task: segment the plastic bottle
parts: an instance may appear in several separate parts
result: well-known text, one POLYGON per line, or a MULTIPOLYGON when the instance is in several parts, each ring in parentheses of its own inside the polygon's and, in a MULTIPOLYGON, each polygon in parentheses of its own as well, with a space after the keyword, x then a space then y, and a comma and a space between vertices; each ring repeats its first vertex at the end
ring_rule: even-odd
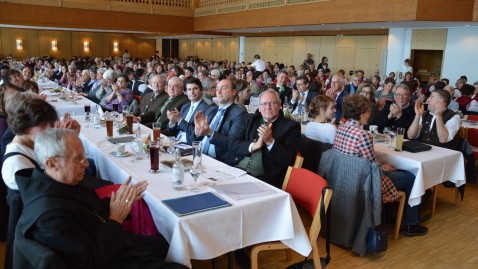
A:
POLYGON ((181 190, 185 187, 183 186, 184 178, 184 166, 181 160, 181 151, 178 147, 176 150, 176 160, 173 165, 172 169, 173 179, 172 186, 173 184, 173 189, 177 190, 181 190))

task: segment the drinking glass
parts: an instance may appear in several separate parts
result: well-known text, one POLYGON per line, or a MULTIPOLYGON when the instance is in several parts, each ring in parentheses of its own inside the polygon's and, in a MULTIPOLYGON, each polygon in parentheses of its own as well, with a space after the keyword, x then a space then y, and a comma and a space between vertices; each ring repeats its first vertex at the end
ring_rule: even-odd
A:
POLYGON ((133 117, 132 113, 127 112, 129 113, 126 116, 126 121, 128 128, 128 132, 131 134, 133 134, 133 117))
POLYGON ((123 117, 126 118, 127 114, 128 116, 129 110, 129 106, 127 105, 123 105, 122 108, 123 117))
POLYGON ((192 192, 198 192, 200 191, 198 181, 197 181, 202 171, 202 165, 201 167, 202 160, 202 156, 201 141, 194 141, 192 145, 193 147, 193 162, 192 166, 190 170, 190 173, 194 180, 194 183, 192 188, 191 189, 192 192))
POLYGON ((375 137, 376 133, 377 135, 378 130, 378 126, 376 125, 369 125, 369 130, 371 134, 371 135, 375 137))
POLYGON ((124 121, 123 114, 121 113, 116 112, 114 116, 115 124, 118 127, 120 127, 121 123, 124 121))
POLYGON ((114 112, 118 112, 118 108, 119 104, 115 103, 112 104, 112 109, 114 112))
POLYGON ((153 173, 158 173, 159 171, 159 154, 160 144, 158 140, 154 141, 150 141, 149 143, 150 147, 150 157, 151 167, 150 172, 153 173))
POLYGON ((402 150, 404 135, 405 129, 403 128, 397 128, 397 132, 396 141, 395 151, 397 151, 401 152, 402 150))
POLYGON ((156 122, 152 124, 153 130, 153 140, 155 140, 155 141, 159 139, 161 132, 161 123, 157 122, 156 122))
POLYGON ((172 155, 176 154, 175 153, 175 149, 177 141, 175 138, 176 137, 169 136, 171 137, 168 137, 169 142, 170 142, 167 152, 172 155))
POLYGON ((105 119, 106 125, 107 134, 107 138, 113 138, 113 117, 112 119, 111 115, 107 115, 105 119))
POLYGON ((89 123, 91 122, 91 118, 90 114, 91 108, 90 104, 85 104, 84 106, 85 116, 85 120, 86 124, 85 127, 89 127, 89 123))
POLYGON ((383 133, 386 137, 386 141, 388 146, 392 145, 391 144, 391 138, 389 134, 391 130, 391 127, 384 127, 383 132, 383 133))
POLYGON ((131 142, 131 148, 134 153, 135 153, 135 157, 133 160, 133 162, 138 163, 140 162, 138 161, 143 159, 144 150, 142 137, 141 139, 140 135, 139 137, 137 137, 132 141, 131 142))
POLYGON ((396 132, 393 131, 389 131, 390 143, 389 148, 395 148, 396 138, 396 132))

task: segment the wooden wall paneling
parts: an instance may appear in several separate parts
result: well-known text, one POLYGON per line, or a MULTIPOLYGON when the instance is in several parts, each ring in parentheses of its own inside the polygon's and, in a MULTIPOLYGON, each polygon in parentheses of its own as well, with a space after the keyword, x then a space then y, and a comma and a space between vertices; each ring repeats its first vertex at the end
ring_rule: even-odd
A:
POLYGON ((78 55, 77 51, 73 52, 72 41, 72 32, 62 31, 48 31, 38 30, 38 56, 51 55, 63 59, 68 59, 74 55, 78 55), (51 50, 51 41, 55 40, 58 42, 57 45, 58 48, 56 52, 51 50))
POLYGON ((278 48, 280 47, 272 46, 267 46, 269 47, 264 47, 264 52, 260 55, 262 60, 263 59, 266 62, 270 62, 274 65, 275 62, 279 62, 278 55, 278 48))
MULTIPOLYGON (((31 30, 29 28, 27 35, 28 36, 27 39, 29 40, 29 44, 27 52, 27 56, 34 56, 39 55, 38 53, 39 49, 38 42, 38 30, 31 30)), ((54 56, 53 52, 52 55, 53 56, 54 56)))
POLYGON ((317 67, 318 63, 320 63, 321 58, 320 55, 320 51, 321 37, 319 36, 310 36, 306 37, 306 48, 303 52, 302 59, 297 59, 300 63, 301 64, 302 64, 304 59, 306 59, 306 55, 307 53, 311 53, 315 63, 315 67, 317 67))
POLYGON ((10 53, 13 57, 14 54, 14 51, 11 49, 13 48, 11 43, 10 32, 8 29, 0 29, 1 33, 2 45, 2 50, 3 48, 2 55, 4 56, 8 56, 10 53))
POLYGON ((337 39, 337 47, 342 48, 353 48, 357 47, 357 36, 338 36, 337 39))
POLYGON ((291 46, 278 46, 277 49, 277 56, 276 58, 278 63, 283 63, 289 66, 290 65, 291 65, 293 61, 292 57, 293 53, 293 47, 291 46))
POLYGON ((302 64, 304 59, 305 59, 305 55, 304 51, 308 51, 308 37, 300 36, 296 36, 295 38, 294 36, 292 47, 293 45, 292 57, 293 61, 288 64, 292 64, 295 65, 296 70, 298 70, 300 65, 302 64))
POLYGON ((180 58, 184 58, 189 52, 189 44, 188 40, 179 40, 179 56, 180 58))
POLYGON ((233 38, 229 38, 230 43, 229 44, 229 58, 232 60, 230 61, 234 61, 238 62, 239 58, 239 38, 237 37, 233 38))
POLYGON ((379 36, 357 36, 356 41, 357 39, 357 48, 377 48, 379 45, 379 36))
POLYGON ((1 31, 3 29, 0 29, 0 57, 2 57, 2 58, 6 56, 3 51, 3 45, 4 41, 1 31))
POLYGON ((473 16, 473 21, 478 21, 478 0, 476 0, 474 1, 473 16))
POLYGON ((473 14, 474 0, 417 0, 416 13, 416 20, 433 21, 435 20, 440 21, 467 21, 472 20, 473 14))
POLYGON ((378 63, 379 63, 378 59, 379 53, 379 48, 358 48, 356 49, 355 70, 362 69, 365 73, 365 77, 368 77, 373 74, 374 70, 378 68, 379 67, 378 63))
POLYGON ((317 64, 319 64, 324 56, 328 58, 329 69, 330 69, 332 73, 336 72, 339 68, 337 68, 336 59, 336 42, 337 37, 333 36, 323 36, 321 37, 320 48, 320 55, 317 56, 319 57, 314 57, 316 60, 317 64))
POLYGON ((197 39, 195 42, 195 47, 196 51, 195 56, 196 56, 200 58, 204 58, 204 39, 197 39))
POLYGON ((252 61, 255 54, 255 37, 246 37, 245 40, 244 61, 247 65, 247 63, 252 61))
POLYGON ((349 76, 349 71, 351 70, 355 70, 355 66, 356 48, 342 47, 338 47, 336 51, 336 54, 335 71, 340 69, 344 69, 347 77, 349 76))
POLYGON ((148 58, 154 55, 155 55, 155 50, 156 52, 155 46, 156 48, 156 43, 154 39, 144 39, 143 44, 144 44, 143 47, 144 54, 143 55, 144 57, 142 58, 148 58))
POLYGON ((414 29, 412 35, 412 40, 411 49, 418 49, 439 50, 444 50, 445 48, 448 29, 414 29))
MULTIPOLYGON (((265 38, 263 37, 256 37, 254 40, 254 47, 253 56, 256 54, 260 55, 261 59, 267 62, 270 60, 265 59, 263 55, 265 54, 264 47, 265 47, 264 42, 265 44, 265 38)), ((249 61, 254 61, 253 57, 246 59, 246 63, 249 61)))
POLYGON ((211 59, 212 57, 212 53, 211 49, 212 45, 212 39, 205 39, 204 42, 204 59, 211 59))
POLYGON ((72 55, 78 56, 82 56, 83 54, 82 49, 83 51, 83 46, 82 42, 80 45, 80 37, 79 32, 71 32, 71 49, 72 55))

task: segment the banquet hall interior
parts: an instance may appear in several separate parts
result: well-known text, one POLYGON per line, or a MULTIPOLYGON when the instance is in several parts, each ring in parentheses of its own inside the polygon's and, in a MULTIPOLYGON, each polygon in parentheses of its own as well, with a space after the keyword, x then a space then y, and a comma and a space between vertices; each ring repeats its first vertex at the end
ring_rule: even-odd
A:
MULTIPOLYGON (((317 64, 326 56, 332 73, 342 68, 349 78, 356 70, 362 70, 368 79, 377 71, 383 78, 392 72, 402 73, 404 59, 410 59, 415 75, 427 82, 431 77, 449 79, 452 83, 465 74, 470 84, 478 80, 478 0, 294 0, 21 0, 0 0, 0 54, 2 58, 11 57, 18 61, 31 57, 49 56, 58 59, 69 59, 73 56, 99 58, 122 56, 127 51, 133 58, 146 59, 156 54, 165 57, 208 59, 214 61, 253 62, 257 53, 263 61, 300 67, 309 52, 317 64)), ((429 231, 427 236, 407 237, 401 234, 397 240, 390 239, 388 249, 385 253, 362 257, 356 255, 351 250, 332 244, 330 268, 478 268, 478 256, 472 251, 478 243, 478 232, 475 228, 478 223, 478 189, 476 183, 467 184, 464 200, 456 199, 455 189, 438 185, 436 213, 424 222, 429 231)), ((280 249, 259 254, 259 268, 284 268, 303 259, 301 255, 293 251, 290 260, 280 249)), ((212 268, 213 260, 192 260, 193 269, 212 268)), ((227 268, 229 255, 216 257, 217 268, 227 268)), ((430 212, 431 200, 425 200, 422 206, 424 215, 430 212)), ((321 254, 325 252, 325 239, 319 236, 318 244, 321 254)), ((0 252, 4 254, 5 244, 0 241, 0 252)), ((0 254, 0 267, 3 268, 3 254, 0 254)), ((310 217, 304 224, 307 228, 311 221, 310 217)))

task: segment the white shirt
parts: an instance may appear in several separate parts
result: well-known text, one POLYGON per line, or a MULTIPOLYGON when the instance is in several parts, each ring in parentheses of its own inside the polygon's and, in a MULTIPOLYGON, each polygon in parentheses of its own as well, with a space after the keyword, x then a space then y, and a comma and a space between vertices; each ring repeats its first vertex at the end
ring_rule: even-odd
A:
MULTIPOLYGON (((449 120, 445 123, 445 127, 448 131, 448 135, 447 142, 450 142, 455 136, 458 132, 461 126, 461 119, 459 114, 456 114, 449 120)), ((433 113, 429 112, 433 117, 430 124, 430 131, 432 130, 436 117, 433 113)), ((422 114, 421 120, 419 122, 418 136, 421 132, 423 116, 422 114)))
MULTIPOLYGON (((15 173, 21 169, 34 168, 35 166, 30 160, 21 155, 16 155, 8 158, 4 161, 2 169, 2 176, 5 183, 10 189, 14 190, 18 190, 17 184, 15 180, 15 173)), ((5 154, 12 152, 18 152, 24 154, 30 158, 35 159, 34 150, 27 147, 23 145, 16 143, 9 143, 6 148, 5 154)))
POLYGON ((266 64, 263 60, 259 59, 258 59, 252 63, 251 66, 253 66, 257 72, 258 71, 263 72, 266 68, 266 64))
POLYGON ((325 143, 333 144, 336 132, 336 128, 333 124, 329 123, 309 122, 306 127, 306 129, 304 133, 305 136, 311 139, 325 143))

